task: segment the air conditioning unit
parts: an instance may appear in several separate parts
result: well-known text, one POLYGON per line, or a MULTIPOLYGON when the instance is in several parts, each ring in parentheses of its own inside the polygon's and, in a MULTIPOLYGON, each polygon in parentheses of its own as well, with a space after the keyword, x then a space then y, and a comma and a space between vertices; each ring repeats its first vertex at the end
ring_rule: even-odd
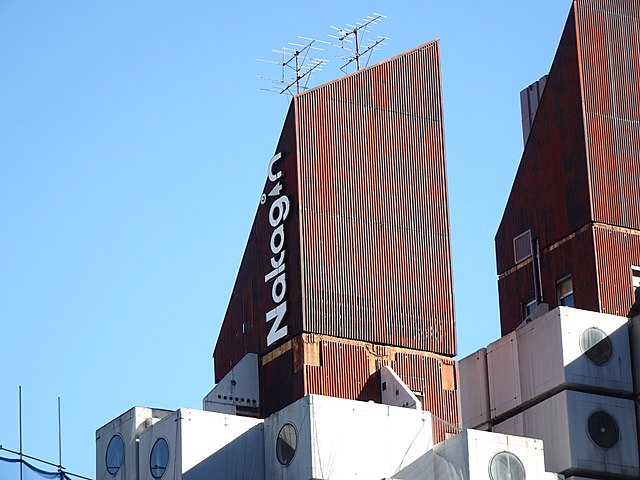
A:
POLYGON ((307 395, 265 419, 264 433, 265 477, 271 480, 347 478, 395 478, 393 474, 419 457, 432 448, 432 419, 430 413, 413 409, 316 395, 307 395))
POLYGON ((522 405, 522 396, 520 388, 520 375, 518 349, 518 340, 516 332, 512 332, 487 346, 487 364, 489 391, 490 413, 491 420, 502 416, 522 405))
POLYGON ((140 407, 134 407, 129 410, 96 431, 96 480, 130 480, 137 478, 138 461, 137 438, 142 431, 171 413, 170 411, 140 407))
POLYGON ((525 410, 521 413, 492 427, 494 432, 519 435, 542 439, 545 446, 545 460, 546 470, 561 473, 567 476, 575 475, 602 476, 622 478, 639 476, 640 470, 636 429, 636 414, 633 400, 566 390, 559 393, 525 410))
POLYGON ((483 431, 468 429, 438 444, 429 452, 393 476, 397 480, 421 480, 425 479, 442 480, 456 479, 475 480, 485 480, 546 479, 559 478, 555 475, 545 472, 543 441, 483 431))
POLYGON ((139 480, 191 480, 224 478, 226 480, 264 480, 264 461, 263 420, 191 409, 179 409, 139 434, 139 480))
POLYGON ((602 394, 633 393, 633 387, 627 318, 565 307, 559 307, 516 329, 521 400, 523 404, 535 401, 565 388, 576 388, 602 394))
POLYGON ((490 430, 490 415, 489 386, 487 366, 487 348, 482 348, 476 352, 462 359, 458 363, 459 381, 459 390, 461 401, 461 411, 462 423, 464 428, 472 428, 480 430, 490 430))

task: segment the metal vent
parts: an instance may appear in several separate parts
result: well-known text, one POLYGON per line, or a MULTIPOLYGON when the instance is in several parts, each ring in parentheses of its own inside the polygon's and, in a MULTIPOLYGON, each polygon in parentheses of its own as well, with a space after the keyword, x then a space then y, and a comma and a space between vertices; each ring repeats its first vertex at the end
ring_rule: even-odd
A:
POLYGON ((491 480, 525 480, 526 476, 524 466, 518 457, 512 453, 505 451, 496 454, 491 460, 489 467, 489 475, 491 480))
POLYGON ((588 420, 587 428, 588 434, 592 441, 598 446, 606 449, 611 448, 617 444, 619 439, 619 429, 615 420, 611 415, 601 409, 591 414, 588 420))
POLYGON ((590 327, 581 334, 580 341, 580 347, 583 354, 592 362, 597 365, 604 365, 611 359, 613 347, 609 337, 601 330, 595 327, 590 327))
POLYGON ((523 233, 517 236, 513 239, 514 251, 514 258, 516 264, 521 262, 532 256, 531 230, 528 230, 523 233))

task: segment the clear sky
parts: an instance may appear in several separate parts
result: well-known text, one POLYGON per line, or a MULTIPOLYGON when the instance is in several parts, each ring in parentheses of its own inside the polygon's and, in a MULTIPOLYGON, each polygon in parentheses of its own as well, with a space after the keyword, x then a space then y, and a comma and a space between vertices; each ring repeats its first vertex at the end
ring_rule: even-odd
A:
MULTIPOLYGON (((211 0, 0 0, 0 399, 0 445, 18 450, 18 386, 23 385, 24 452, 57 462, 57 396, 62 397, 63 462, 72 472, 95 477, 95 430, 135 404, 162 408, 201 407, 201 399, 213 386, 211 354, 264 183, 267 163, 274 150, 290 99, 260 90, 269 85, 256 76, 279 77, 278 68, 255 59, 278 59, 269 52, 303 36, 329 40, 330 25, 341 26, 378 11, 389 17, 373 33, 391 38, 371 61, 379 61, 438 37, 441 41, 445 122, 459 353, 465 355, 499 337, 496 277, 493 240, 522 151, 519 91, 548 71, 570 6, 570 0, 506 1, 433 1, 215 2, 211 0)), ((341 76, 335 48, 320 54, 331 61, 311 85, 341 76)))

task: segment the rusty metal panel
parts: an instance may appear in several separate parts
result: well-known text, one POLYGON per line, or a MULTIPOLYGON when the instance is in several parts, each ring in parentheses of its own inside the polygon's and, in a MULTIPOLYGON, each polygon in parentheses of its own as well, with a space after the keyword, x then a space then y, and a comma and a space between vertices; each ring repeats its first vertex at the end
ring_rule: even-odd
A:
POLYGON ((605 313, 626 316, 629 312, 634 301, 633 290, 632 266, 640 266, 640 231, 624 229, 617 229, 603 224, 594 228, 596 256, 598 264, 600 296, 602 300, 601 311, 605 313))
POLYGON ((346 343, 331 339, 317 339, 321 350, 319 366, 305 365, 305 394, 317 394, 364 401, 381 401, 380 381, 375 362, 376 357, 375 353, 376 349, 373 345, 361 343, 346 343))
POLYGON ((409 388, 424 398, 423 407, 434 415, 434 440, 443 440, 448 433, 454 433, 459 428, 457 378, 454 359, 431 353, 313 334, 301 334, 289 340, 274 350, 262 356, 260 362, 261 416, 266 417, 307 394, 317 394, 357 400, 381 402, 380 367, 391 366, 409 388))
POLYGON ((303 294, 304 331, 369 342, 406 347, 452 355, 456 352, 446 179, 438 43, 432 42, 387 61, 312 90, 296 97, 300 201, 301 257, 303 294))
POLYGON ((315 335, 302 335, 303 343, 317 343, 321 346, 320 365, 314 366, 305 364, 305 394, 319 394, 359 400, 381 402, 380 367, 391 366, 411 390, 420 394, 424 400, 423 408, 434 414, 434 440, 439 441, 444 439, 447 433, 454 433, 458 430, 459 413, 455 361, 448 357, 405 349, 315 335))
POLYGON ((461 429, 460 425, 457 382, 455 367, 455 361, 449 358, 406 352, 398 352, 395 356, 395 360, 391 365, 412 391, 419 392, 424 396, 423 409, 432 413, 433 417, 434 443, 444 440, 448 434, 458 433, 461 429))
POLYGON ((583 0, 578 2, 578 26, 586 123, 588 136, 590 176, 593 200, 593 221, 630 228, 640 228, 640 120, 640 42, 639 21, 640 7, 637 2, 583 0))

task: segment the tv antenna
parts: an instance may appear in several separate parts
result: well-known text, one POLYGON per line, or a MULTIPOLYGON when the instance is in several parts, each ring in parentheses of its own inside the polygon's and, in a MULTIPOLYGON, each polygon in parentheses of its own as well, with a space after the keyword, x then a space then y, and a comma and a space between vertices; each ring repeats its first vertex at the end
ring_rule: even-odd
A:
POLYGON ((280 62, 258 59, 258 61, 279 65, 281 68, 281 77, 279 80, 269 79, 275 86, 271 89, 263 89, 268 91, 272 91, 279 94, 285 94, 293 95, 301 92, 299 91, 309 89, 308 84, 312 73, 321 71, 323 66, 328 62, 328 60, 311 56, 312 51, 321 51, 324 50, 315 44, 331 44, 329 42, 298 36, 298 37, 306 43, 294 43, 290 42, 285 46, 280 49, 273 49, 272 53, 280 54, 282 58, 280 62))
POLYGON ((366 57, 365 67, 368 65, 372 52, 385 41, 388 37, 377 36, 376 39, 369 39, 363 46, 364 34, 370 33, 370 27, 379 23, 387 17, 384 14, 374 13, 354 25, 346 24, 346 28, 330 27, 337 31, 335 35, 328 36, 340 42, 340 45, 333 44, 337 47, 346 50, 350 54, 346 57, 338 57, 343 59, 347 62, 339 68, 345 73, 349 73, 344 69, 354 62, 356 62, 356 70, 361 70, 361 58, 366 57))

